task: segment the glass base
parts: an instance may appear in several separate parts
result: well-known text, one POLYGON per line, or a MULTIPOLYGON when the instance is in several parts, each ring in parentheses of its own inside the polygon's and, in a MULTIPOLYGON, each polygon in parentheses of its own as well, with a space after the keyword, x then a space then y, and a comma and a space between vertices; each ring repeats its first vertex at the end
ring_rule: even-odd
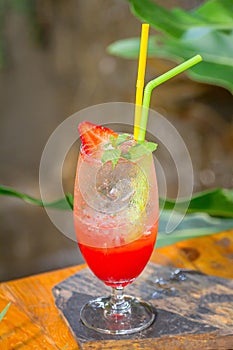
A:
POLYGON ((89 328, 94 330, 98 332, 110 334, 131 334, 145 329, 151 325, 155 319, 156 314, 155 310, 152 305, 140 299, 125 295, 124 298, 124 307, 120 310, 114 310, 111 303, 111 297, 101 297, 90 301, 82 308, 81 313, 81 319, 84 324, 89 328))

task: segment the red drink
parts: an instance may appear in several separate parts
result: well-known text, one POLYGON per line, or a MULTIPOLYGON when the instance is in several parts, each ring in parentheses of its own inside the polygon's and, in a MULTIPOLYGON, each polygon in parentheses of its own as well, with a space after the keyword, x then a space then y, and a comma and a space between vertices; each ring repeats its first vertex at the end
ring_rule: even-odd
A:
POLYGON ((153 251, 157 233, 157 225, 148 233, 138 239, 128 244, 110 248, 98 248, 85 245, 78 243, 83 256, 93 273, 107 285, 114 287, 114 286, 118 285, 124 286, 133 281, 142 271, 146 265, 153 251))

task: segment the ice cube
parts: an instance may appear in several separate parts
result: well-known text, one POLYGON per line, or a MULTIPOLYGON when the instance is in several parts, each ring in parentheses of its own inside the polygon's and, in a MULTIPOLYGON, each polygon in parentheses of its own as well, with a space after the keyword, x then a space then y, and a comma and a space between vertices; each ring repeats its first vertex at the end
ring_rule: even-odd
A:
POLYGON ((115 214, 120 211, 124 210, 128 207, 129 208, 139 186, 137 182, 146 176, 138 165, 123 158, 118 161, 114 168, 111 161, 102 164, 95 169, 87 164, 83 164, 83 166, 80 170, 79 182, 81 191, 84 199, 88 205, 97 211, 108 214, 115 214))

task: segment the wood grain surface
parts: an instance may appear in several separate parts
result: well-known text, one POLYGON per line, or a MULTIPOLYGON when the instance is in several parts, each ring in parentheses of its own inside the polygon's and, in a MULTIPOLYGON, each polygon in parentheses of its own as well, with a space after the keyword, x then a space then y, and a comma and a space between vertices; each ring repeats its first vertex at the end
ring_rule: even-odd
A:
MULTIPOLYGON (((57 284, 82 269, 86 265, 82 265, 42 274, 0 284, 0 311, 4 308, 8 302, 12 303, 6 315, 0 324, 0 350, 45 349, 75 350, 80 348, 60 314, 54 303, 54 299, 52 293, 52 288, 57 284)), ((165 266, 178 267, 197 270, 201 272, 215 276, 229 278, 233 278, 233 230, 213 235, 181 242, 171 246, 158 249, 153 253, 151 261, 165 266)), ((157 339, 153 343, 150 339, 136 340, 108 340, 104 341, 100 344, 95 341, 82 345, 83 349, 166 349, 233 349, 233 329, 231 335, 218 335, 214 334, 207 337, 204 335, 189 335, 185 336, 177 335, 172 336, 168 339, 163 338, 157 339)))

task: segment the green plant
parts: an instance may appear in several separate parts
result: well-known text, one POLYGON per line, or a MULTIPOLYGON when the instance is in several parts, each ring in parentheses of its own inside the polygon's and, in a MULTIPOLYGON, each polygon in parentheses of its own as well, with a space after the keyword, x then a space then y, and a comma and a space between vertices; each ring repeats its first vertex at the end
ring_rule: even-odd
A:
POLYGON ((0 322, 1 322, 3 318, 6 314, 11 304, 10 301, 6 306, 0 313, 0 322))
MULTIPOLYGON (((183 212, 183 208, 187 208, 187 203, 188 199, 179 200, 177 203, 173 200, 169 199, 160 199, 160 206, 162 209, 160 215, 159 233, 156 246, 159 247, 172 244, 176 242, 190 238, 198 237, 215 233, 233 228, 233 190, 219 189, 212 190, 193 195, 188 206, 187 214, 180 224, 175 229, 172 233, 166 233, 166 228, 168 221, 174 226, 179 220, 183 212), (176 210, 171 216, 171 210, 176 208, 176 210)), ((73 210, 73 197, 71 193, 66 194, 64 198, 48 203, 44 203, 40 200, 5 186, 0 186, 0 195, 4 195, 16 197, 30 204, 61 210, 73 210)))
MULTIPOLYGON (((140 20, 148 23, 157 30, 157 34, 150 37, 148 52, 149 56, 155 56, 170 59, 176 61, 181 61, 186 60, 196 54, 201 54, 203 58, 203 62, 190 69, 187 73, 191 79, 212 84, 221 86, 233 92, 233 0, 210 0, 195 9, 188 11, 178 8, 167 10, 151 0, 129 0, 131 12, 140 20)), ((131 38, 118 41, 112 44, 108 48, 108 52, 112 54, 125 58, 137 58, 139 52, 140 38, 131 38)))

